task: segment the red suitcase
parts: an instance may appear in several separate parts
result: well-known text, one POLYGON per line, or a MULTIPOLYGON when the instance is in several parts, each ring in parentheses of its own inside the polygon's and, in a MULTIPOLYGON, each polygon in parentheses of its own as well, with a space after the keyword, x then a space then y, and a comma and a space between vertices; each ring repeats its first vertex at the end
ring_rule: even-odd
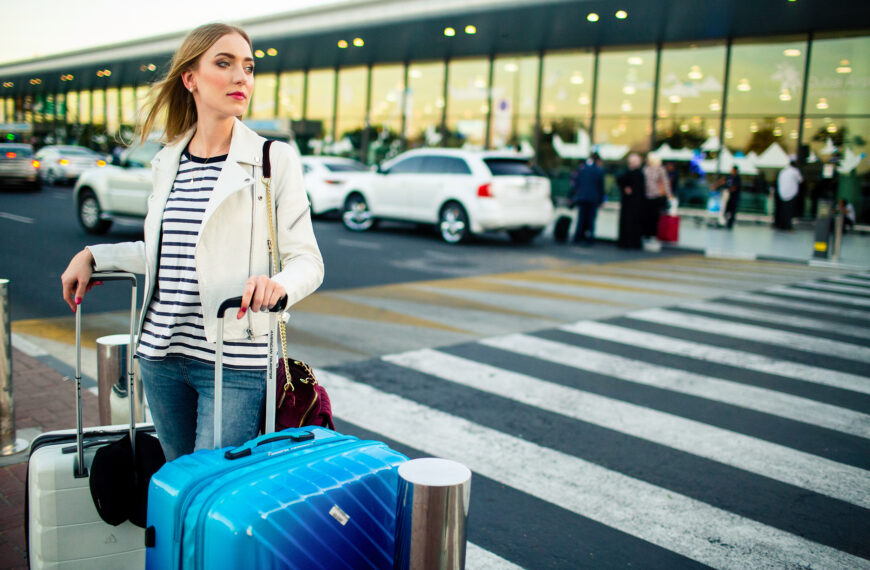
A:
POLYGON ((659 241, 664 242, 677 242, 679 238, 679 217, 677 216, 665 214, 659 217, 657 236, 659 241))

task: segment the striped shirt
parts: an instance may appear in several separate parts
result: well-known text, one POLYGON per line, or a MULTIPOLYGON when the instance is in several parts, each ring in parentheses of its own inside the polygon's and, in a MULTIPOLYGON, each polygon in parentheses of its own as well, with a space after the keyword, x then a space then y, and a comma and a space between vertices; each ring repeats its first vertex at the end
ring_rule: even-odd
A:
MULTIPOLYGON (((204 159, 192 156, 186 148, 181 157, 177 174, 163 213, 158 275, 154 293, 147 309, 137 355, 146 359, 157 360, 169 355, 179 355, 214 364, 216 344, 206 341, 195 263, 195 247, 206 207, 227 155, 204 159)), ((267 342, 241 341, 224 341, 223 364, 227 368, 265 369, 267 362, 267 342)))

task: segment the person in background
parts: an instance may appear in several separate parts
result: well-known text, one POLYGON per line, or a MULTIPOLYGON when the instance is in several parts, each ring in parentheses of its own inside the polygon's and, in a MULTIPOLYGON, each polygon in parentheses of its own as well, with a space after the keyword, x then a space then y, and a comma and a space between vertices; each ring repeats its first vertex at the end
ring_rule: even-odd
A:
POLYGON ((721 206, 720 213, 720 225, 724 225, 728 230, 732 229, 736 218, 736 214, 739 202, 742 184, 737 165, 733 165, 728 177, 720 182, 723 187, 723 191, 727 193, 727 198, 721 206))
POLYGON ((668 174, 662 165, 662 161, 657 155, 650 153, 647 157, 647 165, 642 169, 645 181, 646 213, 646 221, 643 232, 643 237, 650 238, 655 238, 658 231, 658 222, 662 212, 667 209, 668 199, 672 196, 668 174))
POLYGON ((580 164, 574 176, 573 191, 571 198, 571 204, 578 207, 578 216, 575 233, 573 240, 574 244, 590 246, 594 245, 595 223, 598 208, 604 199, 604 171, 601 165, 602 161, 598 153, 594 153, 585 163, 580 164))
POLYGON ((794 206, 794 202, 799 190, 799 186, 803 182, 803 178, 796 165, 796 161, 792 160, 789 165, 779 172, 777 180, 777 193, 779 200, 778 228, 784 230, 791 231, 794 206))
POLYGON ((628 170, 619 176, 617 180, 620 191, 621 205, 619 221, 618 247, 628 249, 642 249, 642 236, 646 199, 645 193, 646 187, 641 157, 636 152, 627 156, 628 170))
POLYGON ((841 198, 834 213, 843 215, 843 235, 850 229, 853 229, 856 221, 856 213, 853 205, 846 200, 841 198))

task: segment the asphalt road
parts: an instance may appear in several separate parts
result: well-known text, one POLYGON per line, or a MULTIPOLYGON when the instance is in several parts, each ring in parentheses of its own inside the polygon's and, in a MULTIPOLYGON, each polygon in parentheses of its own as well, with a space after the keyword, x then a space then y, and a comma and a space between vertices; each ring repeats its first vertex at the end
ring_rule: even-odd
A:
MULTIPOLYGON (((563 246, 546 236, 527 246, 516 246, 502 235, 484 236, 467 245, 454 246, 443 243, 433 229, 395 223, 386 223, 376 230, 366 233, 349 232, 336 217, 315 220, 315 231, 325 261, 326 275, 321 291, 539 268, 558 262, 591 259, 606 261, 636 258, 644 254, 622 252, 608 243, 591 250, 563 246)), ((76 220, 71 186, 47 187, 36 193, 9 188, 0 191, 0 278, 10 279, 11 320, 64 316, 70 311, 61 298, 60 276, 73 255, 89 244, 142 240, 141 223, 134 221, 115 223, 107 234, 100 236, 86 235, 76 220)), ((90 312, 120 310, 128 307, 129 295, 121 286, 109 287, 88 301, 90 312)))

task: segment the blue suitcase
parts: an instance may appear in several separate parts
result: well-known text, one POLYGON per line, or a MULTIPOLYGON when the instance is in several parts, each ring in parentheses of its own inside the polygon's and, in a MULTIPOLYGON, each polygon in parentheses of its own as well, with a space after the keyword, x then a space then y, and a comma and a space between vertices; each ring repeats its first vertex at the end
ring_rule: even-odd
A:
MULTIPOLYGON (((198 451, 165 464, 150 480, 146 537, 146 567, 150 570, 188 569, 289 568, 392 568, 393 563, 399 465, 408 458, 379 442, 361 440, 320 427, 303 427, 262 435, 240 447, 198 451)), ((216 368, 216 425, 219 421, 221 336, 219 332, 216 368)), ((274 378, 269 374, 267 393, 274 394, 274 378)), ((219 428, 215 430, 216 441, 220 441, 219 428)))

